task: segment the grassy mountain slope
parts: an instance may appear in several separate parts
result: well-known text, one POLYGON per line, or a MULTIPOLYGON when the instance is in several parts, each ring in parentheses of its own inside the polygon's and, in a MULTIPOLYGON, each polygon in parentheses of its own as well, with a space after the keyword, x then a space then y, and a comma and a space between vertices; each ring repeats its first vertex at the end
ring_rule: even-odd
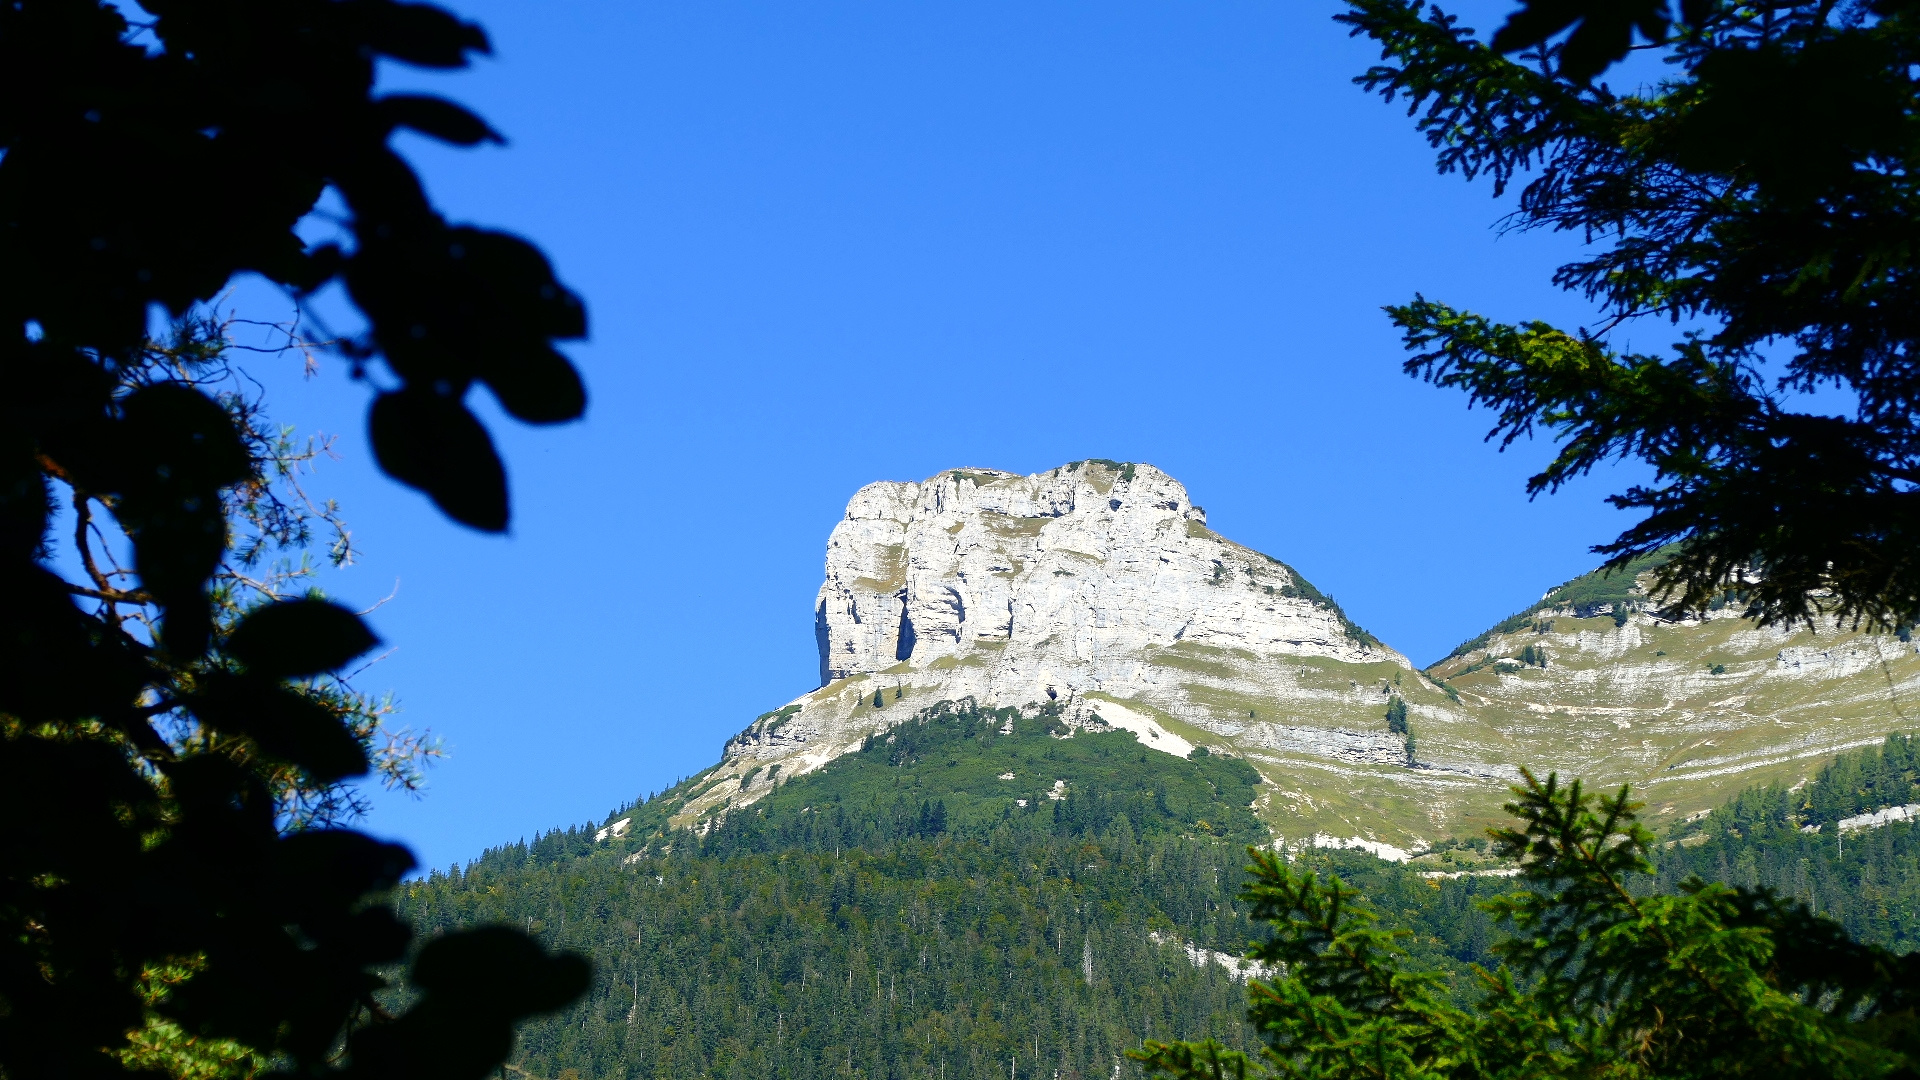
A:
POLYGON ((1505 764, 1525 755, 1510 734, 1472 710, 1455 707, 1440 685, 1393 665, 1338 665, 1302 658, 1281 667, 1292 684, 1284 699, 1235 691, 1228 679, 1196 673, 1184 687, 1191 700, 1208 705, 1213 712, 1204 725, 1169 717, 1166 726, 1194 742, 1245 756, 1273 786, 1257 810, 1276 835, 1293 842, 1318 835, 1365 838, 1411 848, 1455 832, 1498 803, 1510 773, 1505 764), (1404 737, 1389 729, 1387 711, 1396 698, 1416 714, 1416 765, 1409 765, 1404 737))
POLYGON ((1507 787, 1523 766, 1610 786, 1629 781, 1645 792, 1657 820, 1674 820, 1711 807, 1746 786, 1804 781, 1836 754, 1911 727, 1920 716, 1920 646, 1899 636, 1867 633, 1830 623, 1814 628, 1758 628, 1728 609, 1687 621, 1666 618, 1645 591, 1658 554, 1621 572, 1588 574, 1550 590, 1535 607, 1500 622, 1420 674, 1296 664, 1298 685, 1313 690, 1281 705, 1280 727, 1232 723, 1233 710, 1270 717, 1272 704, 1223 693, 1221 680, 1198 677, 1188 693, 1220 708, 1205 730, 1168 724, 1190 739, 1245 755, 1274 786, 1259 812, 1280 838, 1361 837, 1415 850, 1453 836, 1471 836, 1500 818, 1507 787), (1336 726, 1369 732, 1384 753, 1330 757, 1316 746, 1319 730, 1336 726), (1416 751, 1412 764, 1394 755, 1386 714, 1395 697, 1404 701, 1416 751), (1365 724, 1354 724, 1354 698, 1372 703, 1365 724), (1316 714, 1315 697, 1339 703, 1340 713, 1316 714))
POLYGON ((1840 751, 1872 743, 1913 725, 1912 705, 1920 702, 1920 649, 1896 636, 1861 632, 1830 623, 1814 629, 1759 628, 1726 609, 1700 619, 1672 620, 1659 615, 1645 593, 1645 569, 1630 589, 1623 575, 1588 575, 1556 590, 1534 611, 1503 624, 1427 671, 1459 696, 1459 706, 1499 731, 1510 747, 1537 755, 1509 759, 1610 786, 1630 781, 1646 795, 1655 817, 1696 814, 1748 786, 1805 781, 1840 751))
POLYGON ((1104 831, 1122 814, 1147 834, 1178 832, 1230 838, 1242 843, 1260 840, 1264 830, 1248 809, 1260 776, 1244 762, 1198 750, 1188 762, 1144 748, 1132 732, 1069 727, 1047 708, 1034 713, 942 703, 867 741, 861 752, 843 757, 729 817, 723 829, 766 832, 768 843, 787 843, 818 830, 812 824, 828 813, 893 820, 900 829, 927 835, 941 831, 973 833, 1019 818, 1040 818, 1057 833, 1104 831))

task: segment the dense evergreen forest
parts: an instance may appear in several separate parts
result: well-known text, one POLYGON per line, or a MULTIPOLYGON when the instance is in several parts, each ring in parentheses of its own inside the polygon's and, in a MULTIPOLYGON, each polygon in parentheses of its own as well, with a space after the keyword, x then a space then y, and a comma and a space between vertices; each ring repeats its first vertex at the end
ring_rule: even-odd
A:
MULTIPOLYGON (((512 1072, 538 1078, 760 1077, 889 1080, 1077 1080, 1137 1073, 1121 1054, 1147 1037, 1211 1037, 1251 1049, 1239 974, 1195 949, 1237 954, 1259 932, 1238 900, 1245 844, 1261 834, 1248 810, 1258 780, 1244 761, 1200 754, 1188 761, 1141 748, 1130 733, 1079 730, 1069 739, 1056 718, 961 705, 923 710, 890 734, 705 829, 668 829, 668 817, 703 783, 698 777, 615 813, 632 822, 626 835, 595 843, 593 826, 553 832, 405 887, 399 906, 427 934, 476 923, 506 922, 595 959, 595 989, 570 1010, 525 1024, 512 1072)), ((1799 791, 1749 790, 1709 817, 1675 828, 1659 852, 1658 887, 1672 887, 1691 873, 1798 894, 1863 938, 1909 949, 1920 930, 1920 846, 1907 823, 1839 835, 1839 819, 1920 798, 1914 746, 1899 736, 1878 747, 1844 756, 1799 791)), ((1486 962, 1499 930, 1476 904, 1511 887, 1504 877, 1430 878, 1357 852, 1300 853, 1296 858, 1355 884, 1421 963, 1450 972, 1463 997, 1473 992, 1467 965, 1486 962)))
POLYGON ((1920 746, 1911 735, 1894 735, 1880 745, 1841 755, 1799 790, 1776 787, 1748 789, 1700 821, 1677 828, 1659 856, 1661 886, 1670 889, 1690 875, 1746 886, 1766 886, 1806 901, 1813 910, 1842 924, 1856 939, 1908 951, 1920 946, 1920 839, 1910 821, 1841 832, 1840 821, 1857 815, 1920 802, 1920 746))

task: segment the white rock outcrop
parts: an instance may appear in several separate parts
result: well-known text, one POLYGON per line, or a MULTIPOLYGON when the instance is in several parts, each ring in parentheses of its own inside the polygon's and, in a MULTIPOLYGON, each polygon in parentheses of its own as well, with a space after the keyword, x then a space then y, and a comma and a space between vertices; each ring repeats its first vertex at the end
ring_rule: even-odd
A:
POLYGON ((920 669, 946 658, 993 656, 971 688, 985 700, 1027 701, 1066 691, 1130 687, 1142 681, 1145 653, 1182 644, 1271 655, 1319 656, 1350 663, 1405 659, 1351 629, 1344 618, 1283 563, 1215 536, 1181 484, 1150 465, 1076 465, 1032 476, 977 470, 948 471, 921 483, 879 482, 858 491, 828 541, 826 575, 815 605, 822 683, 889 670, 904 662, 920 669))
POLYGON ((1913 820, 1920 817, 1920 804, 1905 804, 1859 815, 1840 820, 1837 826, 1840 832, 1877 828, 1895 822, 1913 820))

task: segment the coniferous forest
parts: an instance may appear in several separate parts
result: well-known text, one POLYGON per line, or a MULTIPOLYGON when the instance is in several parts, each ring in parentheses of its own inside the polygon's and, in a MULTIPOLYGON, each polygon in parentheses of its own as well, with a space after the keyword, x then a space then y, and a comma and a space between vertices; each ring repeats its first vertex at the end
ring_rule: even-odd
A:
MULTIPOLYGON (((1245 763, 1212 755, 1185 760, 1140 748, 1131 733, 1078 731, 1069 740, 1055 718, 964 706, 927 709, 883 738, 706 829, 669 828, 667 819, 700 778, 616 812, 633 823, 625 836, 596 842, 594 825, 552 832, 403 888, 399 909, 426 937, 475 923, 504 922, 594 959, 594 988, 570 1009, 524 1024, 513 1067, 530 1077, 1055 1078, 1138 1076, 1124 1052, 1148 1038, 1209 1037, 1251 1050, 1243 976, 1227 961, 1263 932, 1241 899, 1247 843, 1260 837, 1245 807, 1255 787, 1245 763), (1027 774, 1068 778, 1061 800, 1012 792, 1027 774)), ((1920 847, 1908 823, 1835 834, 1841 817, 1910 800, 1917 773, 1909 739, 1845 755, 1800 790, 1754 790, 1668 835, 1648 889, 1671 889, 1690 874, 1802 896, 1861 939, 1908 950, 1920 931, 1920 847)), ((1357 888, 1423 967, 1446 972, 1463 1003, 1475 990, 1469 964, 1491 965, 1501 927, 1477 905, 1514 884, 1499 876, 1436 878, 1355 851, 1296 852, 1295 864, 1337 874, 1357 888)))
POLYGON ((516 1063, 533 1076, 633 1076, 1107 1077, 1135 1067, 1121 1056, 1146 1032, 1204 1031, 1240 1043, 1245 985, 1220 964, 1194 965, 1187 944, 1238 954, 1254 930, 1238 900, 1245 843, 1259 830, 1249 811, 1256 775, 1243 761, 1217 757, 1186 761, 1140 747, 1129 732, 1062 734, 1057 718, 967 707, 927 709, 884 741, 783 786, 760 806, 706 832, 659 828, 697 779, 620 813, 636 822, 628 840, 595 843, 593 828, 570 829, 490 851, 459 873, 438 873, 402 891, 401 911, 427 935, 478 922, 507 922, 595 960, 596 985, 574 1008, 523 1027, 516 1063), (999 776, 1040 770, 1069 784, 1064 799, 1020 790, 999 776))

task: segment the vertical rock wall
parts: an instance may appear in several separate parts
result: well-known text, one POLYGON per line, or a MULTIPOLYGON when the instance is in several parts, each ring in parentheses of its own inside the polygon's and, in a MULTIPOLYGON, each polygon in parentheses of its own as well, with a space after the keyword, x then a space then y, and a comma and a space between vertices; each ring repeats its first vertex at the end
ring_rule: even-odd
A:
POLYGON ((824 682, 887 671, 904 662, 917 669, 986 649, 992 690, 1027 691, 1007 680, 1042 678, 1088 690, 1129 674, 1143 649, 1183 643, 1362 662, 1404 659, 1355 630, 1282 563, 1214 536, 1181 484, 1152 466, 1079 463, 1031 476, 976 470, 953 470, 920 483, 880 482, 857 492, 828 541, 825 580, 816 599, 824 682))

